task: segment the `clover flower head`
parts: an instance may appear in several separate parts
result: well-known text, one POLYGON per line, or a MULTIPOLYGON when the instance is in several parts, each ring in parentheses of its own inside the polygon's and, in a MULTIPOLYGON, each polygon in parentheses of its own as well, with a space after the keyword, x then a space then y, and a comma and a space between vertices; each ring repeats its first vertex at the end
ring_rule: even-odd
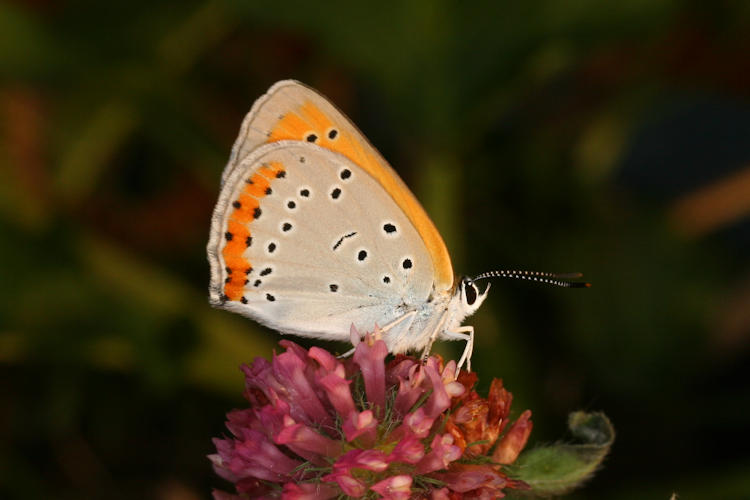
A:
POLYGON ((244 498, 320 499, 342 497, 405 500, 411 498, 453 499, 502 497, 505 490, 527 488, 524 482, 509 478, 504 466, 513 463, 525 444, 532 428, 528 409, 510 426, 508 418, 512 396, 498 379, 493 380, 488 397, 483 399, 472 389, 477 379, 476 374, 463 371, 456 376, 456 362, 445 363, 436 355, 423 362, 401 354, 386 362, 388 351, 379 334, 368 334, 356 347, 353 357, 342 361, 319 347, 307 349, 285 339, 280 342, 286 351, 275 355, 270 362, 262 358, 242 367, 246 381, 245 395, 251 407, 229 412, 227 426, 232 436, 214 439, 217 452, 209 456, 217 475, 233 483, 236 493, 214 492, 214 498, 224 500, 244 498))

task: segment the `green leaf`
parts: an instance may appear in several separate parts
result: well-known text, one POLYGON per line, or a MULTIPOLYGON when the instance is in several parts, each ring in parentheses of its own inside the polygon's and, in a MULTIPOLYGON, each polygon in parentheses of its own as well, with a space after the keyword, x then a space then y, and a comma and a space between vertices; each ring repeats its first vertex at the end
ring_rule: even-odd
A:
POLYGON ((547 496, 563 494, 581 485, 593 475, 609 451, 614 440, 615 432, 610 420, 602 413, 579 412, 570 413, 568 427, 578 443, 560 443, 528 450, 521 455, 509 471, 512 476, 527 483, 532 488, 520 495, 547 496))

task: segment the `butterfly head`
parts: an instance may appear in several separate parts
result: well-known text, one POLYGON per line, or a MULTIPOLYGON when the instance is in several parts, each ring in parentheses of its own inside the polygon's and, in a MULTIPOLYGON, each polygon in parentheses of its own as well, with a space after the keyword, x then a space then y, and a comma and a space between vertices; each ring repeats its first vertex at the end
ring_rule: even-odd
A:
POLYGON ((591 286, 588 282, 570 281, 581 277, 581 273, 551 273, 531 271, 504 271, 490 271, 479 275, 473 278, 467 277, 462 277, 457 280, 451 301, 453 305, 463 318, 470 316, 479 308, 484 301, 490 288, 490 282, 482 292, 477 285, 478 281, 493 278, 511 278, 535 281, 567 288, 586 288, 591 286))
POLYGON ((461 277, 459 282, 453 299, 459 303, 461 311, 465 317, 469 316, 475 312, 481 305, 485 299, 490 287, 489 285, 481 292, 478 287, 472 279, 468 277, 461 277))

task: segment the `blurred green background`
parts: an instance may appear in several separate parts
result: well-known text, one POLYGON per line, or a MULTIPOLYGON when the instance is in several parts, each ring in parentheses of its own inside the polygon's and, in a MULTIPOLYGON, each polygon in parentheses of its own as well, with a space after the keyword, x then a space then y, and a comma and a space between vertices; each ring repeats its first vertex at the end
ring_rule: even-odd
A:
MULTIPOLYGON (((750 498, 750 68, 750 3, 653 0, 488 2, 415 1, 411 2, 109 2, 33 0, 0 3, 0 498, 147 498, 173 500, 209 498, 211 488, 228 486, 214 475, 205 456, 213 451, 210 438, 224 433, 224 412, 244 404, 239 363, 270 354, 279 337, 249 320, 208 307, 205 244, 221 172, 242 119, 254 101, 276 80, 294 77, 322 91, 353 119, 413 188, 444 235, 458 272, 469 274, 500 268, 582 272, 595 285, 589 290, 552 289, 520 282, 496 282, 485 305, 470 321, 477 329, 474 364, 485 391, 492 377, 502 377, 515 396, 514 414, 533 409, 535 425, 530 444, 563 438, 567 413, 577 409, 606 411, 619 433, 611 455, 594 479, 571 499, 667 499, 674 490, 683 498, 750 498)), ((443 353, 458 352, 458 345, 440 345, 443 353)))

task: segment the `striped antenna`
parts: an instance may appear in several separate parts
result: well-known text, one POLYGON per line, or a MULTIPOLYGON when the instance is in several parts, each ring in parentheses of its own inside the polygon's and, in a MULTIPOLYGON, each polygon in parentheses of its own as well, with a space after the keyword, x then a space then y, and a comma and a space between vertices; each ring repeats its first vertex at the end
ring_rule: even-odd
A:
POLYGON ((570 281, 568 280, 578 279, 582 277, 582 273, 553 273, 534 271, 510 270, 499 270, 482 273, 471 280, 476 281, 489 278, 502 278, 519 279, 539 282, 566 288, 587 288, 592 285, 586 282, 570 281))

